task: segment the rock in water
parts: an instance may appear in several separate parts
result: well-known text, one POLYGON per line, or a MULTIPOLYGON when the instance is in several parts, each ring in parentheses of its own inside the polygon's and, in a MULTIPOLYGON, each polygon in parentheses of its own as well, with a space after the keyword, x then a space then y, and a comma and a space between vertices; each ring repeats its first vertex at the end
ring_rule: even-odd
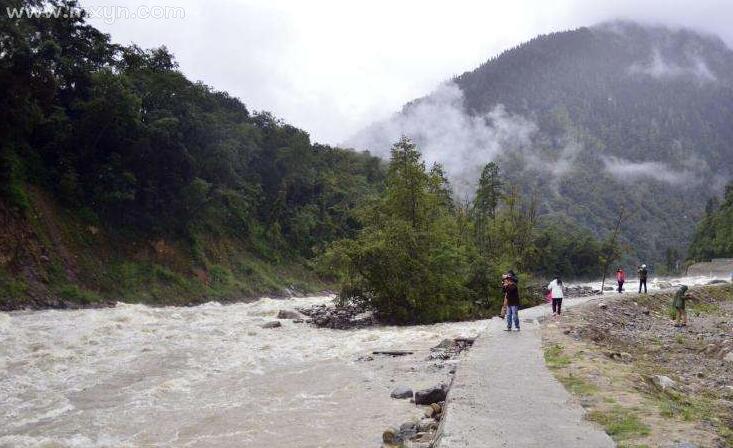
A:
POLYGON ((707 281, 707 285, 711 285, 722 284, 728 283, 727 281, 719 279, 715 279, 708 282, 707 281))
POLYGON ((277 321, 272 321, 274 322, 269 322, 262 325, 261 327, 265 329, 277 328, 282 327, 282 324, 281 323, 277 321))
POLYGON ((417 424, 417 428, 418 432, 427 432, 432 431, 437 429, 437 423, 434 419, 430 418, 422 418, 417 424))
POLYGON ((397 438, 398 432, 399 431, 394 428, 387 428, 383 433, 383 442, 388 444, 392 444, 396 442, 397 442, 397 438))
POLYGON ((403 440, 407 440, 412 438, 416 436, 417 432, 417 424, 413 422, 405 422, 400 427, 398 439, 403 440))
POLYGON ((279 319, 298 319, 302 317, 303 316, 299 313, 295 311, 289 310, 279 310, 277 317, 279 319))
POLYGON ((391 395, 390 393, 391 398, 400 399, 405 399, 413 397, 413 390, 406 386, 398 386, 392 390, 391 395))
POLYGON ((415 393, 415 404, 420 405, 429 405, 433 403, 437 403, 445 400, 447 395, 448 388, 446 384, 442 384, 426 389, 420 390, 415 393))

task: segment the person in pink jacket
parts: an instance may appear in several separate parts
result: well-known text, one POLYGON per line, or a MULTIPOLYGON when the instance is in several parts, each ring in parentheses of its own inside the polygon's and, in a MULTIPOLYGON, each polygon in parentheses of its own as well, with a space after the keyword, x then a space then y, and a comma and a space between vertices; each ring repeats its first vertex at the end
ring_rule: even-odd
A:
POLYGON ((625 282, 625 277, 626 279, 625 273, 623 269, 619 267, 616 274, 616 278, 618 283, 618 293, 622 293, 623 291, 623 285, 625 282))

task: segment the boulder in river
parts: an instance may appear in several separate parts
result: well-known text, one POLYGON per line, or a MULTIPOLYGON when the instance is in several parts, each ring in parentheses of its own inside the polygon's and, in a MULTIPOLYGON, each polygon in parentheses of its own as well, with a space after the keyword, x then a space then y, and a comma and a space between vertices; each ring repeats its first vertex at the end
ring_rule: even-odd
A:
POLYGON ((398 442, 398 430, 394 428, 391 427, 386 429, 383 433, 383 442, 388 444, 392 444, 398 442))
POLYGON ((273 322, 268 322, 262 325, 261 327, 265 329, 277 328, 282 327, 282 324, 280 322, 276 321, 271 321, 273 322))
POLYGON ((445 400, 447 395, 448 390, 448 386, 444 384, 439 385, 435 386, 415 392, 415 404, 420 405, 430 405, 433 403, 438 403, 445 400))
POLYGON ((422 418, 417 424, 417 428, 418 432, 428 432, 433 431, 437 429, 438 423, 434 419, 430 418, 422 418))
POLYGON ((277 317, 279 319, 298 319, 302 317, 303 316, 299 313, 295 311, 291 310, 279 310, 277 317))
POLYGON ((390 393, 391 398, 400 399, 405 399, 413 397, 413 393, 412 389, 406 386, 402 385, 403 386, 398 386, 392 390, 391 395, 390 393))

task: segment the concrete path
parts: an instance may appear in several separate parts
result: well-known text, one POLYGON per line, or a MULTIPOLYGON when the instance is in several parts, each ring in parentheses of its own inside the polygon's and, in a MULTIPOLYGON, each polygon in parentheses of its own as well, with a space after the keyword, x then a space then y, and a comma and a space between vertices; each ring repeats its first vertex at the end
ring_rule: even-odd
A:
MULTIPOLYGON (((487 328, 477 340, 459 367, 449 393, 446 414, 442 421, 437 446, 441 448, 469 447, 474 448, 515 447, 520 448, 603 448, 616 446, 611 438, 600 428, 583 419, 584 411, 544 365, 538 318, 552 311, 546 305, 520 311, 521 332, 505 332, 505 321, 498 318, 490 320, 487 328)), ((563 307, 573 306, 593 299, 564 299, 563 307)))

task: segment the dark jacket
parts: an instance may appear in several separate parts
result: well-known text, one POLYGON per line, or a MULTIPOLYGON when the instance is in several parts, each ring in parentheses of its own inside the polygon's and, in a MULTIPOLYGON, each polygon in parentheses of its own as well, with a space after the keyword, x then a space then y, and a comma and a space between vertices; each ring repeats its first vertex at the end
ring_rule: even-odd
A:
POLYGON ((505 295, 507 302, 507 306, 519 306, 520 302, 519 293, 517 285, 511 282, 505 289, 505 295))

